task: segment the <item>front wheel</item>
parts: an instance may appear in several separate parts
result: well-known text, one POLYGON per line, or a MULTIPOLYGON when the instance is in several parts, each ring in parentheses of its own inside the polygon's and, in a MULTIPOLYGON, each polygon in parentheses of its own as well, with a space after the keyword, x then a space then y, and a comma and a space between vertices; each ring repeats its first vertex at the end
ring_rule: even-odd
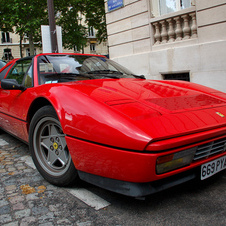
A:
POLYGON ((29 134, 29 146, 33 160, 37 168, 40 173, 46 180, 55 185, 60 186, 66 186, 71 185, 78 181, 78 174, 75 168, 73 163, 66 143, 65 136, 62 130, 61 125, 55 111, 52 106, 45 106, 38 110, 34 116, 31 122, 29 134))

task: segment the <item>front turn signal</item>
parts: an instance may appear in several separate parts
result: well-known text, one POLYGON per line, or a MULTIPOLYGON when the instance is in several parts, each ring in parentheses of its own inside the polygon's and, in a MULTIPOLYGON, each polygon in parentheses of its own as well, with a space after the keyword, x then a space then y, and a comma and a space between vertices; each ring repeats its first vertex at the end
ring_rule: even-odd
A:
POLYGON ((186 150, 172 154, 159 157, 160 158, 157 158, 156 166, 156 170, 157 174, 160 174, 168 172, 185 166, 190 165, 194 157, 196 150, 196 148, 191 148, 186 150))

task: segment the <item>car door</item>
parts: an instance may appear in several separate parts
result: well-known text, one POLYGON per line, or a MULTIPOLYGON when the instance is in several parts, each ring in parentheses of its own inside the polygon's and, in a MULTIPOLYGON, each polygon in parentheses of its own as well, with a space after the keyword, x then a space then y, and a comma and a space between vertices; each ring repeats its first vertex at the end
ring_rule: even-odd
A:
MULTIPOLYGON (((0 88, 0 127, 22 139, 25 139, 26 119, 26 115, 24 115, 25 110, 24 107, 24 103, 29 92, 29 89, 23 90, 8 90, 0 88)), ((32 64, 32 58, 27 58, 29 59, 18 60, 11 69, 7 75, 5 79, 15 79, 19 84, 24 86, 28 88, 32 86, 33 75, 32 64)))

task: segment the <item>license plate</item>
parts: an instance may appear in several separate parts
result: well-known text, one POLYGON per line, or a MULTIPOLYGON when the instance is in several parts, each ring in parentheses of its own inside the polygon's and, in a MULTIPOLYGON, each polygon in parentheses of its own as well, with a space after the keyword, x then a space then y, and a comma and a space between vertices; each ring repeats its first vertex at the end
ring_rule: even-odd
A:
POLYGON ((225 169, 226 169, 226 156, 224 156, 222 157, 217 159, 202 165, 201 168, 201 180, 203 180, 210 177, 215 174, 225 169))

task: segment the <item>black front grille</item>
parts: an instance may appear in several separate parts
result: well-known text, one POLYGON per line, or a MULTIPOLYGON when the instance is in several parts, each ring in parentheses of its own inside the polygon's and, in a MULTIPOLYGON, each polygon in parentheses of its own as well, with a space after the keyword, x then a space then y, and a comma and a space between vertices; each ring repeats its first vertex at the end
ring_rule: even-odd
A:
POLYGON ((222 138, 222 139, 217 140, 201 145, 198 146, 196 152, 196 153, 193 160, 197 160, 205 158, 207 158, 212 155, 219 153, 225 152, 226 148, 226 138, 222 138))

